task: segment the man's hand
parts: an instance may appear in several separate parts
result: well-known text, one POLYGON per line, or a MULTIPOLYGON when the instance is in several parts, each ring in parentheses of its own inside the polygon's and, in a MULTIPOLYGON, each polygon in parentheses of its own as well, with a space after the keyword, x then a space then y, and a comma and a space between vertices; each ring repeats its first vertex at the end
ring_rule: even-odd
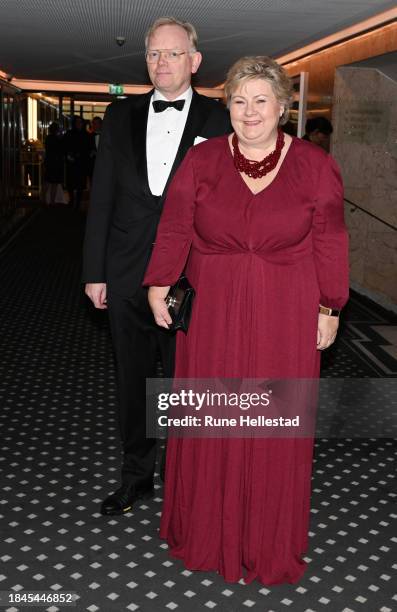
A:
POLYGON ((85 292, 92 302, 97 309, 106 309, 107 307, 106 301, 107 291, 107 287, 106 283, 87 283, 85 286, 85 292))
POLYGON ((338 328, 339 324, 339 318, 335 316, 330 316, 320 313, 318 316, 317 346, 317 350, 323 350, 327 348, 334 342, 338 328))
POLYGON ((148 293, 148 300, 156 322, 158 325, 167 329, 172 320, 170 315, 166 304, 165 299, 169 291, 170 287, 150 287, 148 293))

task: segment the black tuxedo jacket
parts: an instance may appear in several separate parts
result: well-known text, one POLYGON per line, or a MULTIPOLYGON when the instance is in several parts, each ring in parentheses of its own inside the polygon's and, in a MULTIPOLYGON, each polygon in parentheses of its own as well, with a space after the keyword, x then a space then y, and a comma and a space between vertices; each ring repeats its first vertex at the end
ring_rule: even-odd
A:
POLYGON ((194 92, 185 127, 180 144, 163 196, 157 197, 151 194, 148 182, 146 152, 146 129, 151 92, 112 103, 107 109, 103 123, 99 148, 96 160, 84 245, 83 268, 83 283, 107 282, 109 290, 126 297, 132 297, 141 285, 150 256, 168 184, 196 136, 208 138, 231 132, 229 114, 222 104, 194 92))

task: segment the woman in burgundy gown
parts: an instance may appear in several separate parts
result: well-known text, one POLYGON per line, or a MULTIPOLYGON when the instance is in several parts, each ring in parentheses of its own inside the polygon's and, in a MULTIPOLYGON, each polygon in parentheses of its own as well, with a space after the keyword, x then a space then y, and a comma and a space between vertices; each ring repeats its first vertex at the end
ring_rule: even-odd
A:
MULTIPOLYGON (((278 125, 287 120, 291 96, 291 83, 281 67, 265 56, 241 59, 230 69, 225 87, 234 134, 209 140, 190 149, 169 189, 153 253, 144 282, 150 286, 149 299, 157 324, 167 327, 171 321, 164 299, 186 265, 186 275, 197 292, 188 334, 178 333, 175 378, 318 378, 321 350, 333 343, 338 327, 337 312, 348 298, 347 236, 343 218, 343 193, 340 175, 334 160, 317 146, 281 133, 278 125)), ((229 582, 258 580, 266 585, 298 581, 306 568, 302 556, 307 547, 313 439, 308 437, 282 438, 170 438, 168 442, 165 490, 160 536, 168 542, 171 554, 192 570, 218 571, 229 582)))

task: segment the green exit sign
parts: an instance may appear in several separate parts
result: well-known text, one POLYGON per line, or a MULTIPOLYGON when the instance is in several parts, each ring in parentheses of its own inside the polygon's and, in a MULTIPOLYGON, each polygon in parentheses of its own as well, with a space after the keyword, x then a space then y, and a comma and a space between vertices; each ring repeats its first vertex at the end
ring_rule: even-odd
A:
POLYGON ((109 93, 113 95, 123 95, 124 91, 124 89, 123 85, 117 84, 110 84, 109 87, 109 93))

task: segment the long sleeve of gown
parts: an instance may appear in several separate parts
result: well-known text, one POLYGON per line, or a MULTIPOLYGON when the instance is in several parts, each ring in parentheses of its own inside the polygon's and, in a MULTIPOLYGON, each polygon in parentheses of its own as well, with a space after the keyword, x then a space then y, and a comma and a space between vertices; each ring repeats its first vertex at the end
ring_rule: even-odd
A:
POLYGON ((145 275, 143 284, 147 286, 164 286, 173 285, 178 279, 185 265, 189 252, 193 235, 193 226, 196 192, 193 164, 193 153, 190 149, 170 184, 158 228, 153 252, 145 275))
POLYGON ((313 221, 313 240, 314 258, 318 282, 320 290, 320 303, 324 306, 337 309, 341 309, 348 300, 349 290, 348 236, 344 220, 343 184, 337 164, 332 157, 328 156, 320 173, 316 199, 316 204, 313 221))

